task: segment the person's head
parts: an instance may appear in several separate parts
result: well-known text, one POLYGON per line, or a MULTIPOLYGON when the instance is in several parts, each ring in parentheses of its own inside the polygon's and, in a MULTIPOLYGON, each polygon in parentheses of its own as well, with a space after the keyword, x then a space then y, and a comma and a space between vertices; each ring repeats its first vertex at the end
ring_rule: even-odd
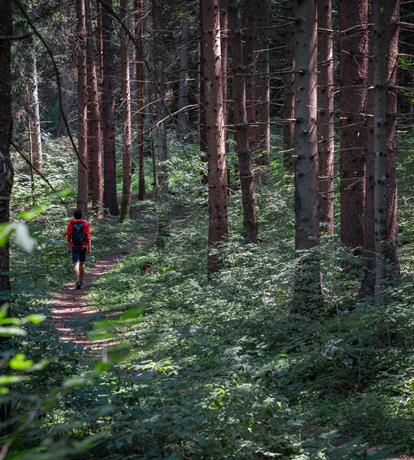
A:
POLYGON ((80 209, 76 209, 74 212, 74 218, 77 219, 81 219, 82 217, 82 211, 80 209))

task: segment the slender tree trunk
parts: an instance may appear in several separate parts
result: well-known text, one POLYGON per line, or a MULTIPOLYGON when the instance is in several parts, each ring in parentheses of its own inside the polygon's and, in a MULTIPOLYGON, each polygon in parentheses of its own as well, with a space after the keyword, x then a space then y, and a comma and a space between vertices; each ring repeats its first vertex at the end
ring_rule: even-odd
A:
MULTIPOLYGON (((207 148, 208 168, 209 203, 209 221, 208 240, 210 249, 226 240, 228 231, 227 216, 227 177, 225 151, 225 141, 223 103, 220 22, 220 7, 219 0, 201 0, 201 7, 203 30, 202 42, 203 46, 204 88, 207 104, 206 111, 207 148)), ((209 272, 217 271, 221 265, 216 254, 210 253, 208 264, 209 272)))
MULTIPOLYGON (((200 26, 199 59, 199 143, 201 155, 201 161, 207 163, 207 139, 206 116, 206 109, 207 103, 205 93, 205 77, 204 72, 205 68, 204 63, 205 59, 203 49, 203 24, 204 20, 202 12, 202 0, 199 1, 200 9, 200 26)), ((208 182, 208 173, 207 175, 203 173, 201 180, 201 184, 206 185, 208 182)))
MULTIPOLYGON (((12 80, 11 69, 11 42, 7 40, 0 40, 0 112, 0 220, 0 224, 8 224, 10 215, 10 200, 13 183, 13 169, 10 157, 10 145, 12 138, 12 125, 13 121, 11 101, 11 84, 12 80)), ((10 301, 10 278, 9 245, 0 246, 0 289, 1 293, 0 304, 10 301)), ((12 36, 12 4, 11 0, 0 0, 0 36, 12 36)), ((10 416, 10 405, 6 403, 0 406, 0 422, 6 422, 10 416)), ((0 434, 5 434, 6 428, 0 434)))
MULTIPOLYGON (((28 112, 27 126, 28 128, 28 146, 27 150, 30 163, 33 165, 33 148, 32 127, 29 113, 30 107, 30 100, 31 100, 29 87, 27 93, 26 99, 26 103, 28 108, 27 112, 28 112)), ((35 192, 35 182, 33 170, 33 167, 29 167, 30 175, 32 203, 34 207, 36 203, 35 192)))
POLYGON ((270 0, 256 0, 255 3, 257 22, 257 55, 255 87, 255 98, 257 102, 256 113, 255 117, 258 123, 257 129, 256 140, 259 153, 257 160, 258 165, 264 167, 269 164, 270 140, 270 63, 269 40, 269 29, 271 22, 271 4, 270 0))
POLYGON ((92 29, 91 7, 90 0, 85 0, 86 32, 87 75, 88 81, 88 170, 88 180, 90 187, 92 198, 92 205, 95 213, 100 217, 101 214, 103 194, 102 187, 102 163, 101 140, 100 112, 97 74, 95 61, 96 49, 94 35, 92 29))
MULTIPOLYGON (((98 1, 96 1, 96 29, 97 51, 97 66, 98 88, 103 90, 104 66, 104 43, 105 41, 103 27, 103 8, 102 4, 98 1)), ((112 0, 110 2, 112 5, 112 0)))
POLYGON ((143 26, 143 0, 134 0, 135 16, 135 33, 139 44, 139 48, 136 47, 136 89, 137 111, 137 133, 138 155, 138 199, 142 201, 145 199, 145 180, 144 157, 144 150, 145 146, 144 141, 144 86, 144 65, 143 61, 144 57, 143 26))
MULTIPOLYGON (((166 92, 165 71, 165 45, 163 41, 164 27, 162 15, 162 4, 161 0, 152 0, 153 41, 153 49, 152 58, 154 63, 153 67, 155 70, 155 77, 157 81, 157 86, 164 96, 166 92)), ((168 158, 167 136, 166 123, 164 121, 154 129, 154 145, 156 157, 158 161, 158 180, 159 186, 162 192, 168 191, 168 180, 166 166, 166 162, 168 158)), ((159 121, 165 118, 166 114, 165 103, 161 98, 158 90, 155 94, 157 101, 155 105, 156 113, 156 120, 159 121)))
POLYGON ((340 97, 341 121, 340 191, 341 195, 341 240, 344 245, 350 248, 362 247, 363 242, 364 197, 367 150, 367 131, 366 124, 368 64, 368 0, 348 0, 339 4, 340 46, 341 88, 340 97))
MULTIPOLYGON (((375 0, 373 4, 373 32, 374 66, 373 70, 374 86, 374 225, 376 258, 375 263, 375 296, 378 304, 383 303, 384 289, 384 283, 386 276, 386 264, 398 265, 398 258, 395 246, 395 238, 397 233, 396 210, 396 192, 395 155, 396 113, 395 88, 398 53, 399 17, 399 9, 400 5, 398 0, 375 0)), ((392 273, 399 269, 394 267, 392 273)))
POLYGON ((245 53, 246 75, 246 93, 247 113, 249 128, 249 144, 255 160, 258 152, 257 147, 257 124, 256 112, 258 105, 255 90, 256 85, 255 80, 256 80, 258 48, 259 48, 257 36, 257 19, 256 0, 246 0, 243 18, 243 27, 245 31, 245 45, 244 49, 245 53))
POLYGON ((226 156, 228 155, 229 147, 227 142, 228 138, 228 131, 227 126, 229 121, 228 100, 228 64, 229 66, 228 57, 229 42, 228 31, 229 26, 228 13, 228 0, 220 0, 220 29, 221 51, 222 73, 222 81, 223 103, 224 134, 225 138, 225 144, 226 156))
POLYGON ((240 13, 238 5, 238 0, 230 0, 229 7, 229 15, 230 37, 232 56, 233 82, 234 118, 235 140, 236 143, 235 148, 239 158, 239 166, 243 205, 244 225, 247 243, 257 243, 258 235, 258 226, 256 216, 256 201, 254 187, 254 178, 251 166, 251 155, 249 143, 246 102, 245 79, 245 69, 243 52, 242 37, 240 25, 240 13))
MULTIPOLYGON (((131 189, 131 108, 130 85, 129 52, 129 40, 125 32, 121 29, 121 89, 123 116, 123 185, 121 208, 121 222, 130 217, 131 189)), ((128 14, 128 0, 121 0, 120 5, 120 16, 123 22, 126 23, 128 14)))
MULTIPOLYGON (((182 110, 189 106, 189 60, 190 24, 187 18, 183 17, 181 24, 181 41, 179 53, 180 68, 179 81, 179 90, 178 109, 182 110)), ((189 115, 187 110, 179 113, 178 118, 178 137, 183 141, 188 139, 189 131, 189 115)))
POLYGON ((294 10, 295 0, 288 0, 287 16, 288 16, 290 22, 287 28, 287 34, 285 46, 285 55, 286 67, 293 70, 284 76, 285 87, 284 90, 283 117, 285 121, 283 129, 283 161, 286 168, 290 170, 293 166, 294 135, 295 121, 294 123, 295 105, 295 95, 294 90, 295 74, 294 69, 295 65, 294 46, 295 32, 294 19, 295 15, 294 10))
POLYGON ((268 164, 269 159, 268 155, 270 147, 270 89, 269 50, 268 39, 271 10, 269 0, 246 0, 245 16, 244 25, 246 32, 245 61, 247 66, 246 87, 247 107, 249 127, 249 141, 250 147, 254 155, 256 164, 263 167, 268 164))
POLYGON ((115 123, 115 103, 114 94, 115 72, 114 55, 112 39, 112 17, 110 11, 113 7, 112 0, 107 0, 108 9, 104 7, 101 8, 102 20, 101 18, 103 47, 102 52, 102 115, 103 151, 104 187, 103 194, 104 208, 108 210, 110 214, 115 216, 119 215, 119 211, 117 195, 116 154, 115 123))
MULTIPOLYGON (((317 187, 317 155, 318 151, 317 138, 317 13, 316 0, 310 0, 299 2, 296 11, 295 80, 295 102, 296 114, 295 139, 295 149, 297 157, 295 164, 295 241, 297 250, 307 250, 316 246, 319 242, 318 198, 317 187)), ((312 253, 305 253, 301 265, 296 274, 296 294, 295 303, 299 309, 305 308, 309 309, 318 308, 321 303, 321 282, 318 256, 312 253)))
POLYGON ((321 226, 321 230, 331 235, 334 235, 334 151, 335 147, 334 130, 334 85, 333 40, 332 0, 318 0, 318 109, 318 142, 319 150, 318 154, 319 164, 319 217, 321 226))
MULTIPOLYGON (((77 60, 78 86, 78 148, 79 154, 86 166, 88 163, 88 151, 87 147, 88 127, 88 99, 87 76, 86 49, 86 32, 85 9, 85 0, 77 0, 76 4, 77 10, 77 22, 78 51, 77 60)), ((88 208, 88 171, 82 163, 78 160, 78 179, 77 202, 77 206, 86 216, 88 208)))
POLYGON ((43 165, 43 159, 42 146, 41 131, 40 108, 38 88, 38 80, 37 59, 34 50, 31 50, 29 59, 30 63, 30 73, 29 77, 30 81, 29 88, 29 105, 28 110, 30 135, 32 142, 31 148, 32 152, 33 164, 39 171, 42 171, 43 165))
POLYGON ((398 279, 400 275, 399 257, 396 244, 396 240, 398 236, 398 194, 396 164, 397 156, 397 124, 398 100, 396 87, 398 83, 397 78, 399 50, 400 20, 400 0, 392 0, 386 3, 385 10, 387 28, 386 43, 386 75, 388 84, 387 89, 387 172, 387 204, 386 208, 387 214, 387 219, 385 251, 385 255, 387 263, 385 269, 386 278, 390 280, 398 279))

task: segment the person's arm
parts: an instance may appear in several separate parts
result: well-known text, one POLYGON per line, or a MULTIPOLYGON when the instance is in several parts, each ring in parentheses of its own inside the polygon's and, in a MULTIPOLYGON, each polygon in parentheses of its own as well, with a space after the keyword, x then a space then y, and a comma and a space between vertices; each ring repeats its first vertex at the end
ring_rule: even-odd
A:
POLYGON ((70 253, 71 249, 72 231, 73 231, 71 223, 69 223, 67 227, 67 233, 66 231, 67 237, 67 252, 70 253))
POLYGON ((87 246, 87 253, 89 256, 92 252, 91 234, 91 230, 89 222, 85 227, 85 231, 87 246))

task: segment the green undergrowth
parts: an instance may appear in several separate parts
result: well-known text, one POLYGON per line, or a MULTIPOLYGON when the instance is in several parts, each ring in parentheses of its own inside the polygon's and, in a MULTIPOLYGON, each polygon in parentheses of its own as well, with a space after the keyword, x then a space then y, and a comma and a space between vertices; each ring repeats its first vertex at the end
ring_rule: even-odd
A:
POLYGON ((174 197, 160 210, 160 230, 156 244, 131 254, 98 281, 90 293, 89 300, 103 311, 125 312, 124 320, 110 319, 100 324, 117 335, 129 354, 91 388, 74 393, 59 413, 65 423, 76 422, 83 425, 77 435, 104 430, 105 436, 90 453, 88 458, 132 459, 211 459, 236 458, 331 459, 386 458, 391 451, 413 452, 413 421, 414 399, 412 324, 414 320, 411 303, 412 289, 408 261, 403 257, 403 283, 389 293, 390 305, 380 309, 369 302, 358 301, 361 261, 344 251, 335 239, 324 238, 321 251, 326 301, 321 311, 312 315, 291 313, 293 279, 297 257, 292 247, 293 232, 290 179, 275 162, 271 178, 259 195, 262 240, 259 246, 243 246, 239 223, 240 195, 231 196, 231 241, 223 248, 227 260, 220 273, 208 279, 206 273, 206 199, 199 195, 174 197), (344 263, 356 270, 342 271, 344 263))
MULTIPOLYGON (((300 257, 293 248, 294 223, 292 178, 277 160, 272 163, 271 172, 258 196, 261 244, 254 246, 244 244, 241 226, 241 197, 235 182, 230 200, 230 239, 221 250, 226 260, 220 272, 208 278, 206 273, 207 221, 206 189, 197 184, 201 166, 189 167, 184 154, 171 159, 171 169, 184 162, 189 169, 170 178, 173 189, 168 200, 156 205, 145 204, 146 212, 158 221, 158 234, 153 245, 138 248, 98 280, 88 295, 89 303, 112 315, 98 321, 90 337, 115 336, 120 344, 97 365, 99 372, 89 381, 62 393, 40 419, 39 424, 25 433, 21 446, 52 445, 62 439, 77 443, 93 435, 89 451, 72 457, 82 459, 257 459, 278 458, 286 460, 388 458, 395 452, 414 453, 414 356, 412 331, 414 326, 412 268, 414 228, 410 195, 402 193, 400 246, 402 279, 398 286, 389 286, 387 307, 376 307, 370 299, 362 301, 358 297, 363 261, 342 248, 336 237, 323 237, 319 252, 323 274, 325 304, 317 311, 293 312, 294 278, 300 257)), ((40 372, 26 387, 29 393, 35 388, 51 389, 60 380, 72 375, 87 376, 94 364, 80 348, 52 342, 57 339, 49 330, 34 348, 34 356, 41 356, 47 346, 55 357, 47 371, 40 372)), ((119 245, 140 230, 131 223, 119 228, 121 241, 108 238, 108 223, 96 225, 97 250, 107 250, 109 242, 119 245)), ((29 255, 43 267, 50 267, 52 259, 67 263, 61 247, 52 245, 55 256, 29 255)), ((52 272, 53 283, 69 274, 52 272)), ((400 171, 402 186, 407 177, 400 171)), ((32 342, 43 335, 37 331, 32 342)))

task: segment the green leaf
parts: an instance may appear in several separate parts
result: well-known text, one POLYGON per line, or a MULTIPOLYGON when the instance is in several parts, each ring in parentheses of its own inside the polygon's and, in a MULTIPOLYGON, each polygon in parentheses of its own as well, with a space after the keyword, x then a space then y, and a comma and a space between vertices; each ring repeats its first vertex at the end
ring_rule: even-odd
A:
POLYGON ((27 334, 25 330, 21 328, 15 327, 0 327, 0 336, 26 336, 27 334))
POLYGON ((21 370, 21 371, 30 369, 33 365, 34 364, 32 360, 26 360, 25 355, 23 354, 18 354, 12 358, 9 362, 10 369, 11 368, 17 370, 21 370))
POLYGON ((2 375, 4 376, 0 376, 0 385, 9 385, 11 384, 29 380, 29 377, 25 376, 9 375, 2 375))

